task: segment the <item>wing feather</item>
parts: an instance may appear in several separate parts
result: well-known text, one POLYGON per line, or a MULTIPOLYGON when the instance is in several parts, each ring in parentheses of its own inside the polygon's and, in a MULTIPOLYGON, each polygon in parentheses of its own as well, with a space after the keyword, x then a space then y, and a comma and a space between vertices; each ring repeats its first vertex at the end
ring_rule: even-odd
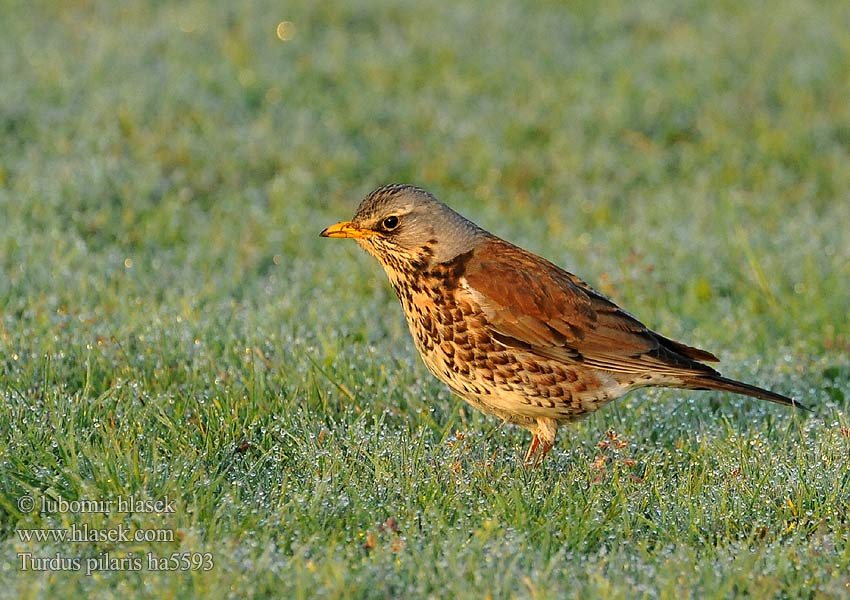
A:
POLYGON ((655 333, 580 279, 542 258, 495 237, 476 250, 467 263, 464 274, 466 290, 481 307, 492 331, 503 343, 525 348, 540 356, 568 362, 580 362, 601 369, 626 373, 643 373, 649 371, 679 375, 716 372, 698 360, 718 360, 711 353, 676 342, 655 333))

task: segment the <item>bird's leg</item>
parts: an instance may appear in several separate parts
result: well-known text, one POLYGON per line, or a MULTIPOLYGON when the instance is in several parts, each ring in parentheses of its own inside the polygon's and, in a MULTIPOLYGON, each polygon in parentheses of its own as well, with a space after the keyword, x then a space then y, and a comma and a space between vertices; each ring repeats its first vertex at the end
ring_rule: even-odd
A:
POLYGON ((545 442, 544 441, 541 447, 541 450, 535 461, 535 467, 539 467, 542 463, 546 456, 553 447, 555 445, 545 442))
POLYGON ((553 447, 553 445, 544 441, 542 443, 540 437, 534 434, 532 440, 532 441, 524 460, 525 467, 534 468, 538 468, 542 463, 546 456, 553 447))
POLYGON ((550 418, 542 417, 537 419, 537 427, 532 431, 533 435, 532 441, 528 451, 525 457, 525 464, 530 467, 534 468, 539 467, 546 456, 553 447, 555 442, 558 425, 556 421, 550 418), (531 460, 537 453, 534 461, 531 460), (540 452, 537 454, 539 448, 540 452))
POLYGON ((538 435, 534 432, 529 446, 524 459, 524 463, 527 465, 531 465, 531 459, 534 455, 538 448, 540 441, 538 435))

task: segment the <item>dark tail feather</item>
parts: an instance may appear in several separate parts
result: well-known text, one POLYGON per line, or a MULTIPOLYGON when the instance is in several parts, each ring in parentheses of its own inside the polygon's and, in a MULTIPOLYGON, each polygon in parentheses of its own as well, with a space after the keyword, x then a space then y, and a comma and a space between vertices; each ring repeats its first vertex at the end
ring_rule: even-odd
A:
POLYGON ((707 351, 678 342, 660 335, 656 333, 655 335, 663 346, 675 353, 680 354, 696 361, 719 362, 719 359, 713 354, 707 351))
POLYGON ((780 404, 794 407, 811 412, 811 409, 799 402, 789 397, 752 385, 730 379, 717 375, 718 376, 697 377, 690 382, 695 386, 691 389, 716 390, 720 390, 753 397, 766 400, 780 404))

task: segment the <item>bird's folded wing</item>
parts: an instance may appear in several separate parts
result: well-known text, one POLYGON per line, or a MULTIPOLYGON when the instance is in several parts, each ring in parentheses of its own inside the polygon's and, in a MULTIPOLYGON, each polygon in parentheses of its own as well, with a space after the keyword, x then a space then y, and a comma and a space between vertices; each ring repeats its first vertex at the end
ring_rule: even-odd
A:
POLYGON ((464 275, 466 290, 481 308, 495 337, 505 344, 523 347, 538 355, 568 362, 579 361, 586 365, 613 371, 640 373, 649 370, 675 373, 714 372, 711 368, 696 361, 717 359, 712 354, 668 339, 655 333, 578 278, 544 259, 501 240, 492 240, 475 252, 465 265, 464 275))

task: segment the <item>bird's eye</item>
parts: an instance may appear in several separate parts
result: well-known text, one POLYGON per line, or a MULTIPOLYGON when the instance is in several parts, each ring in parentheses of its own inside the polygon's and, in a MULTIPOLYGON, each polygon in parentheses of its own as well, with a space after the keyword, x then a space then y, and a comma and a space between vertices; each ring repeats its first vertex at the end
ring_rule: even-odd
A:
POLYGON ((386 231, 391 231, 397 228, 399 224, 399 220, 397 216, 392 215, 383 219, 382 224, 382 228, 386 231))

